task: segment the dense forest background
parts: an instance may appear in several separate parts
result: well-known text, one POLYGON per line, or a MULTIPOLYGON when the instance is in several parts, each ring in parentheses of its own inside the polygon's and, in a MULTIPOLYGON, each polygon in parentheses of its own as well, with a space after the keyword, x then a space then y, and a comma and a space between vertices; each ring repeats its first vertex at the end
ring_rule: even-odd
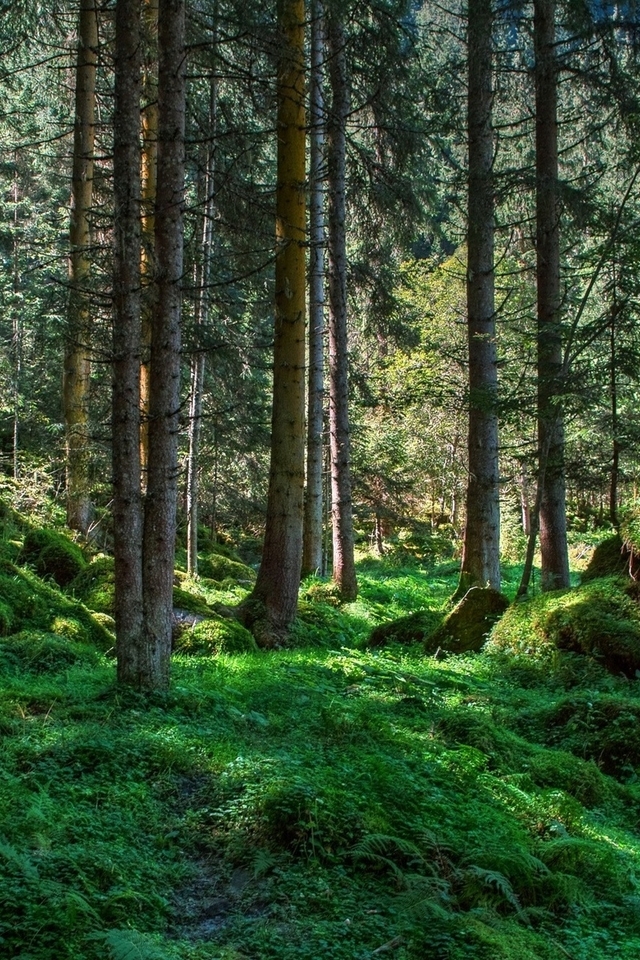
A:
MULTIPOLYGON (((467 401, 465 317, 466 209, 466 30, 464 9, 357 3, 344 14, 350 104, 346 132, 347 269, 350 402, 354 511, 359 540, 375 537, 376 524, 388 535, 443 526, 460 538, 465 516, 467 401)), ((198 470, 201 521, 212 528, 260 535, 264 525, 269 443, 270 375, 274 290, 273 225, 275 213, 275 9, 200 4, 188 10, 185 237, 179 503, 184 526, 192 360, 205 356, 198 470), (211 237, 203 244, 203 221, 212 217, 211 237)), ((587 524, 616 519, 619 502, 633 503, 637 477, 635 400, 637 367, 636 20, 630 7, 569 3, 557 9, 561 287, 567 495, 570 515, 587 524)), ((2 312, 2 452, 5 475, 24 478, 37 471, 65 495, 65 428, 60 387, 65 353, 77 332, 70 328, 69 207, 73 143, 77 11, 17 6, 3 15, 2 312)), ((493 97, 497 336, 501 441, 500 492, 504 543, 518 550, 523 514, 534 503, 536 474, 535 275, 535 125, 531 10, 525 5, 500 3, 494 20, 495 88, 493 97)), ((91 536, 109 544, 112 230, 113 7, 98 9, 95 137, 88 274, 81 282, 89 303, 89 334, 80 344, 91 364, 86 443, 93 505, 91 536)))

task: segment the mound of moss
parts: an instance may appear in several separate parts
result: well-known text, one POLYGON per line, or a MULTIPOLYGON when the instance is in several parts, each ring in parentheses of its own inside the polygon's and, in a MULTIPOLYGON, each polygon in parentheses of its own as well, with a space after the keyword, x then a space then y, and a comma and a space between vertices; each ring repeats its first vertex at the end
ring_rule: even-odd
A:
POLYGON ((5 669, 13 667, 16 672, 28 671, 35 674, 61 671, 80 663, 97 663, 98 655, 95 647, 87 643, 84 632, 79 624, 74 638, 54 632, 29 629, 0 640, 0 661, 5 669))
POLYGON ((114 561, 112 557, 100 555, 84 568, 68 585, 68 592, 80 600, 92 610, 113 616, 115 600, 115 576, 114 561))
POLYGON ((0 561, 0 626, 5 637, 29 629, 42 630, 82 642, 89 642, 103 649, 109 649, 113 643, 113 636, 82 604, 69 598, 54 587, 44 582, 27 568, 19 567, 7 561, 0 561))
POLYGON ((604 772, 620 780, 635 779, 636 771, 640 766, 640 739, 637 734, 640 723, 640 703, 634 702, 628 696, 595 691, 575 691, 551 704, 524 711, 518 716, 517 723, 523 734, 535 738, 546 745, 569 751, 577 757, 591 760, 604 772))
POLYGON ((211 580, 221 581, 229 578, 238 582, 254 582, 256 577, 255 571, 250 567, 240 562, 218 553, 212 553, 207 556, 200 558, 198 564, 198 570, 200 575, 211 580))
POLYGON ((469 590, 446 617, 442 623, 425 641, 425 652, 434 654, 439 649, 451 653, 477 652, 482 648, 492 627, 510 605, 505 596, 494 589, 474 587, 469 590))
POLYGON ((25 535, 22 549, 19 556, 19 562, 31 565, 41 577, 50 577, 60 586, 66 586, 74 580, 86 565, 86 560, 79 546, 62 533, 43 528, 29 530, 25 535))
POLYGON ((393 642, 407 645, 424 642, 428 637, 432 635, 442 621, 442 614, 429 610, 422 610, 391 622, 379 625, 371 633, 368 640, 368 645, 375 647, 382 646, 393 642))
POLYGON ((212 655, 223 653, 244 653, 257 651, 256 641, 251 633, 236 620, 217 617, 210 617, 193 625, 190 629, 182 631, 175 640, 174 649, 182 653, 212 655))
POLYGON ((529 657, 552 658, 556 650, 564 650, 593 657, 610 671, 635 678, 640 668, 640 607, 632 595, 634 584, 630 589, 619 578, 599 578, 571 591, 547 593, 523 603, 513 605, 492 630, 488 649, 529 657))
POLYGON ((619 576, 625 575, 628 571, 630 554, 629 550, 624 544, 620 535, 616 534, 612 537, 606 539, 596 546, 589 562, 581 577, 583 583, 602 577, 619 576))

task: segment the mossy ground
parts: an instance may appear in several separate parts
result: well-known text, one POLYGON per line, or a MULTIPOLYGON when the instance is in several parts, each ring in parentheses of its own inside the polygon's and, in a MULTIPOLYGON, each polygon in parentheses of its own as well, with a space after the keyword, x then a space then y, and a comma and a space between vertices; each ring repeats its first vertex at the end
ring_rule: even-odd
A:
MULTIPOLYGON (((420 608, 440 615, 457 582, 455 565, 400 568, 369 560, 360 564, 361 597, 342 607, 317 580, 305 583, 294 650, 211 654, 206 644, 174 657, 172 690, 167 697, 143 698, 115 687, 113 662, 81 637, 31 626, 0 639, 0 953, 9 960, 248 960, 360 960, 380 955, 400 960, 635 960, 640 951, 640 852, 637 722, 640 714, 638 683, 608 674, 595 659, 560 652, 552 658, 508 656, 499 650, 438 661, 425 657, 420 647, 362 648, 373 626, 420 608)), ((217 588, 181 580, 180 589, 214 599, 217 588)))

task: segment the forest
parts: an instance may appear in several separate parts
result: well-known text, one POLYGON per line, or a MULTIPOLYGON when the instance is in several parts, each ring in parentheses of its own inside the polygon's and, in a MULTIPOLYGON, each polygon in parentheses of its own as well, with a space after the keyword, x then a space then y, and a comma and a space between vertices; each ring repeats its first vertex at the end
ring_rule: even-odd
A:
POLYGON ((640 13, 634 0, 244 0, 10 0, 0 10, 0 802, 0 958, 23 960, 635 960, 640 954, 640 425, 636 409, 640 372, 640 13))

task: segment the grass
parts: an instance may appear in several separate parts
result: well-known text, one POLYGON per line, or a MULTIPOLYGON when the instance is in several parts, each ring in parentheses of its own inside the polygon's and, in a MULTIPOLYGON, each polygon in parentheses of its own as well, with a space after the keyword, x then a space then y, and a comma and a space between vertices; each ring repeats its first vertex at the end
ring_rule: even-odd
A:
MULTIPOLYGON (((0 956, 18 960, 361 960, 382 955, 399 960, 633 960, 640 950, 640 792, 632 748, 640 706, 637 683, 612 676, 590 659, 565 653, 552 662, 507 656, 501 650, 436 662, 413 648, 366 649, 365 639, 374 625, 420 608, 442 611, 456 583, 456 568, 450 563, 425 568, 362 560, 359 566, 361 592, 357 602, 340 607, 329 586, 313 578, 303 585, 296 649, 264 653, 174 656, 172 691, 163 698, 144 698, 115 688, 113 661, 96 646, 42 631, 0 637, 0 956)), ((212 604, 220 597, 218 587, 181 582, 212 604)))

